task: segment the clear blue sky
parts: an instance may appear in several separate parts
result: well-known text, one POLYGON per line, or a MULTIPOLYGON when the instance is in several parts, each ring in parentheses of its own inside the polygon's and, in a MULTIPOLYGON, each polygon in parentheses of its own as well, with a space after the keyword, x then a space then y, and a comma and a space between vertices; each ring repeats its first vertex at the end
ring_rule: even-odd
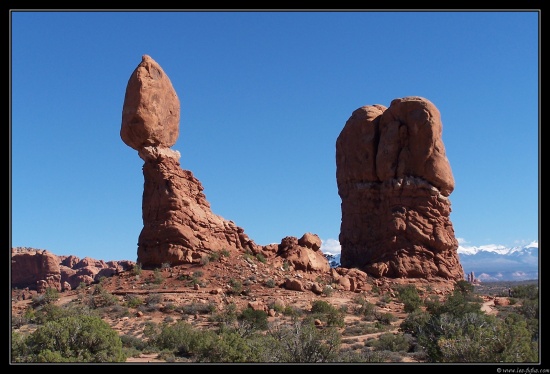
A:
POLYGON ((169 77, 181 101, 180 137, 172 149, 181 151, 181 168, 192 171, 200 181, 213 212, 240 225, 257 244, 279 243, 283 237, 315 232, 326 244, 338 238, 341 219, 340 200, 336 184, 335 142, 351 112, 364 105, 380 104, 388 106, 393 99, 408 96, 422 96, 433 102, 442 114, 444 144, 457 186, 450 196, 455 234, 464 246, 499 245, 514 246, 539 240, 540 138, 540 13, 536 11, 398 12, 359 11, 349 12, 58 12, 13 11, 11 15, 11 209, 10 214, 11 246, 42 248, 57 254, 108 260, 136 260, 138 236, 142 228, 143 160, 119 138, 122 110, 127 81, 145 53, 157 61, 169 77))

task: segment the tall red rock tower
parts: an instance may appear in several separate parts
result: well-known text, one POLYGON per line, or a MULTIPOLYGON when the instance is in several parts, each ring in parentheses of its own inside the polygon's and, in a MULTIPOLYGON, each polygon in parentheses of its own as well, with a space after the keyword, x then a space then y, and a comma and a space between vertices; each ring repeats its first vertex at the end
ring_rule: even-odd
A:
POLYGON ((171 149, 179 137, 180 102, 170 80, 159 64, 149 56, 145 55, 130 77, 127 85, 123 107, 120 135, 125 144, 138 151, 139 157, 143 159, 144 188, 142 206, 143 228, 138 238, 137 261, 145 268, 154 268, 166 263, 173 265, 200 262, 201 258, 210 251, 256 249, 257 245, 245 234, 243 229, 213 213, 203 192, 203 187, 190 171, 181 169, 179 161, 180 153, 171 149))
POLYGON ((464 273, 457 254, 458 245, 450 219, 451 205, 449 197, 454 188, 454 180, 442 139, 442 125, 438 109, 429 101, 420 97, 406 97, 393 100, 388 108, 382 105, 364 106, 354 111, 337 138, 336 147, 336 171, 338 190, 341 200, 342 221, 339 239, 341 246, 341 266, 349 268, 356 267, 375 277, 440 278, 458 280, 464 279, 464 273))

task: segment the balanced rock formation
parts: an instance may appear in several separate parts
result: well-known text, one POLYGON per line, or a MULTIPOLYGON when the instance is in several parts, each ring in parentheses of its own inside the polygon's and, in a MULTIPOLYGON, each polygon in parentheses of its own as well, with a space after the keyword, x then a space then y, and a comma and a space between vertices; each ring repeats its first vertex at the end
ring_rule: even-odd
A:
POLYGON ((179 161, 180 153, 171 149, 179 136, 180 103, 171 82, 160 66, 150 57, 145 54, 128 81, 123 108, 120 134, 123 141, 129 146, 138 151, 139 156, 143 159, 144 189, 142 204, 143 227, 138 240, 137 261, 145 268, 155 268, 164 264, 177 265, 188 263, 198 263, 209 251, 234 250, 246 250, 257 251, 257 245, 233 222, 225 219, 213 213, 203 193, 203 187, 190 171, 181 169, 179 161))
POLYGON ((454 188, 454 180, 442 139, 442 124, 439 111, 430 101, 421 97, 407 97, 393 100, 388 108, 382 105, 363 106, 354 111, 336 140, 336 171, 338 190, 341 200, 342 221, 339 239, 341 246, 341 266, 348 268, 356 267, 375 277, 440 278, 455 280, 464 280, 464 273, 457 254, 458 244, 450 218, 451 204, 448 198, 454 188))

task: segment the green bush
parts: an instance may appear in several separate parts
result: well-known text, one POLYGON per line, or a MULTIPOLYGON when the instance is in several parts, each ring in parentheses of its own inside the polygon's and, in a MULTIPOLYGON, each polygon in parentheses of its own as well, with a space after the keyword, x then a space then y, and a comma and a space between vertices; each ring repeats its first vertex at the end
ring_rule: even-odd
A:
POLYGON ((163 276, 161 271, 159 268, 155 268, 153 272, 153 283, 159 285, 157 284, 162 284, 164 280, 164 276, 163 276))
POLYGON ((35 307, 43 305, 52 303, 58 300, 59 298, 59 292, 56 288, 48 287, 43 294, 40 294, 32 298, 32 305, 35 307))
POLYGON ((212 303, 205 304, 203 303, 192 302, 191 304, 188 304, 181 306, 181 312, 188 315, 203 314, 209 314, 215 311, 216 309, 216 305, 212 303))
POLYGON ((335 308, 332 305, 327 302, 323 300, 315 300, 312 304, 311 312, 314 313, 320 313, 324 314, 329 312, 335 308))
POLYGON ((538 349, 535 343, 537 337, 528 323, 524 317, 516 313, 510 315, 504 320, 487 315, 480 310, 480 304, 476 301, 472 301, 468 294, 458 288, 442 303, 435 300, 426 303, 427 308, 426 312, 413 312, 406 318, 400 326, 402 331, 410 333, 417 339, 418 343, 426 352, 427 362, 534 362, 538 360, 538 349))
POLYGON ((141 275, 142 271, 142 264, 140 263, 136 263, 133 267, 131 271, 132 275, 137 276, 141 275))
POLYGON ((380 351, 403 352, 408 352, 413 345, 413 337, 408 334, 397 333, 399 334, 389 333, 383 333, 377 339, 373 339, 370 343, 371 346, 380 351))
POLYGON ((317 300, 313 302, 311 312, 313 313, 313 317, 317 317, 327 323, 327 326, 345 327, 344 318, 344 312, 341 310, 339 310, 332 305, 325 301, 321 300, 317 300))
POLYGON ((314 363, 333 362, 337 360, 341 343, 341 336, 336 328, 330 327, 323 329, 319 329, 313 324, 311 320, 307 319, 304 321, 295 320, 292 325, 280 325, 273 328, 268 333, 273 339, 269 347, 270 362, 299 363, 314 363))
POLYGON ((211 318, 212 321, 221 323, 223 325, 230 325, 237 321, 238 313, 236 304, 232 303, 226 305, 226 307, 222 310, 218 311, 218 313, 214 313, 211 318))
POLYGON ((229 283, 230 287, 230 289, 228 292, 229 294, 236 295, 240 295, 243 290, 243 286, 241 281, 237 279, 232 278, 229 283))
POLYGON ((16 362, 123 362, 127 359, 123 352, 121 340, 117 333, 104 321, 100 317, 84 315, 64 317, 57 320, 46 322, 24 340, 25 349, 21 349, 20 341, 17 341, 16 351, 12 352, 12 359, 16 362))
POLYGON ((354 300, 359 306, 360 307, 354 309, 354 314, 357 315, 364 316, 362 317, 366 320, 374 320, 376 317, 376 306, 372 303, 367 300, 362 296, 357 296, 354 300))
POLYGON ((210 260, 210 256, 205 254, 203 255, 202 256, 200 260, 200 264, 203 266, 205 266, 209 264, 210 260))
POLYGON ((391 325, 392 322, 397 321, 397 317, 394 315, 388 312, 387 313, 383 313, 377 317, 378 321, 383 324, 386 325, 391 325))
POLYGON ((422 304, 422 299, 421 299, 417 289, 414 285, 408 285, 398 288, 398 300, 404 303, 404 312, 410 313, 419 308, 422 304))
POLYGON ((250 335, 252 331, 259 330, 264 330, 268 329, 267 314, 264 310, 255 310, 251 308, 245 308, 237 318, 240 327, 244 335, 250 335))
POLYGON ((527 299, 533 300, 538 299, 539 295, 539 290, 537 285, 533 284, 528 284, 530 285, 519 285, 511 289, 511 294, 514 298, 527 299))
POLYGON ((139 297, 140 296, 132 295, 131 294, 126 296, 126 303, 127 307, 131 308, 135 308, 143 304, 143 300, 139 297))
POLYGON ((334 290, 330 285, 325 285, 322 291, 322 294, 327 297, 329 297, 333 294, 334 290))
POLYGON ((304 311, 296 307, 291 305, 287 305, 284 309, 283 311, 283 315, 292 317, 296 317, 300 316, 304 314, 304 311))

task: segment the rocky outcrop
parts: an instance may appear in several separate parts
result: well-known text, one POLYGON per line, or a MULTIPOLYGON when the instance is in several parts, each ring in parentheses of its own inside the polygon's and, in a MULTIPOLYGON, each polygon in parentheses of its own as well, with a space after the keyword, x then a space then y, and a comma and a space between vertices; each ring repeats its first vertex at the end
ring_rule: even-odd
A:
POLYGON ((458 280, 465 278, 457 253, 458 244, 450 218, 451 204, 448 198, 454 188, 454 180, 442 139, 442 125, 438 109, 429 100, 419 97, 406 97, 393 100, 388 108, 382 105, 364 106, 354 111, 337 138, 336 147, 337 184, 341 202, 342 217, 340 234, 341 254, 341 266, 347 268, 356 267, 375 277, 439 278, 458 280))
POLYGON ((277 256, 287 261, 290 266, 295 270, 299 270, 307 272, 317 272, 324 273, 329 271, 330 267, 328 261, 320 250, 321 240, 316 234, 306 233, 299 239, 295 237, 289 236, 282 239, 278 247, 277 256))
POLYGON ((88 284, 98 281, 101 276, 111 276, 117 273, 131 269, 136 264, 131 261, 109 261, 97 260, 87 257, 81 260, 75 256, 58 256, 46 250, 16 247, 11 250, 11 287, 15 288, 35 290, 40 293, 45 292, 47 288, 54 288, 59 291, 69 290, 78 287, 81 283, 88 284))
POLYGON ((28 287, 36 290, 39 282, 44 287, 44 282, 51 287, 61 291, 61 275, 58 257, 51 253, 45 250, 25 250, 13 248, 11 259, 11 280, 12 288, 24 288, 28 287))
POLYGON ((124 102, 120 135, 123 141, 129 146, 138 151, 138 155, 143 159, 144 189, 142 207, 143 228, 138 238, 137 261, 145 268, 159 267, 163 264, 177 265, 187 263, 198 263, 208 251, 234 250, 246 250, 257 251, 257 245, 233 222, 213 213, 203 191, 203 187, 190 171, 182 169, 179 162, 180 153, 169 148, 177 141, 179 133, 180 103, 176 93, 168 77, 163 70, 151 57, 144 55, 142 60, 129 79, 124 102))

